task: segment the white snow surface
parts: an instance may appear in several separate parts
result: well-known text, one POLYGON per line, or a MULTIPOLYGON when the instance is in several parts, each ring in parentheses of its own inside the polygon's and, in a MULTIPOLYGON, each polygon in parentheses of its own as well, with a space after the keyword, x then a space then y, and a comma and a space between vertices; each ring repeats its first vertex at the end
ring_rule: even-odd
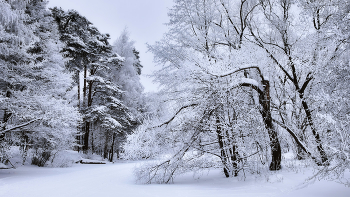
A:
POLYGON ((98 165, 84 164, 76 164, 69 168, 41 168, 34 166, 26 166, 15 169, 8 169, 0 170, 0 197, 95 197, 99 196, 106 197, 118 196, 123 197, 228 197, 266 197, 271 196, 282 197, 348 197, 350 194, 350 188, 334 182, 326 181, 318 181, 299 190, 295 190, 296 186, 303 182, 311 173, 309 170, 302 173, 297 173, 289 171, 280 171, 264 178, 256 179, 237 180, 237 178, 225 178, 220 170, 212 170, 208 173, 204 173, 203 176, 194 178, 192 174, 184 175, 175 179, 173 184, 158 184, 144 185, 135 183, 133 173, 133 169, 139 162, 119 163, 98 165))
POLYGON ((256 80, 247 78, 240 78, 240 83, 245 83, 253 85, 257 87, 259 86, 259 84, 256 80))

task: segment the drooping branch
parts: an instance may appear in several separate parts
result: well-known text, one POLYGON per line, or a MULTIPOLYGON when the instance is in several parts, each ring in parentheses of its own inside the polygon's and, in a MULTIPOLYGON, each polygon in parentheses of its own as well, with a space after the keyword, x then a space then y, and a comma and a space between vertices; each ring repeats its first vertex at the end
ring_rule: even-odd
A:
POLYGON ((163 126, 168 124, 175 119, 178 114, 183 110, 187 108, 196 106, 199 104, 189 104, 191 105, 187 105, 180 108, 175 114, 172 118, 165 122, 160 125, 153 127, 152 128, 162 127, 163 126))
POLYGON ((292 136, 295 141, 305 152, 306 153, 317 163, 315 164, 321 164, 321 160, 320 162, 316 157, 315 158, 312 154, 308 149, 301 141, 293 131, 284 124, 274 119, 273 120, 274 122, 284 129, 292 136))
POLYGON ((257 91, 259 95, 263 95, 264 93, 260 88, 255 85, 248 83, 242 83, 238 84, 239 86, 244 87, 250 87, 257 91))
POLYGON ((282 123, 274 119, 273 120, 273 121, 288 132, 293 138, 298 145, 310 156, 312 155, 311 153, 299 139, 296 135, 292 130, 282 123))

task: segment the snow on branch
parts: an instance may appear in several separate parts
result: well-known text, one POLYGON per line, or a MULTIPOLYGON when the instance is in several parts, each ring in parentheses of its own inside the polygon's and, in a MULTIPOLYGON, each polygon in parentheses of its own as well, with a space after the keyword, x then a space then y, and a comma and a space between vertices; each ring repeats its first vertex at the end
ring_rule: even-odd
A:
POLYGON ((125 61, 125 57, 120 56, 119 54, 115 53, 116 57, 112 57, 107 59, 108 62, 113 62, 117 61, 124 62, 125 61))
POLYGON ((255 90, 260 94, 263 94, 263 90, 262 89, 259 85, 259 84, 256 80, 247 78, 241 78, 231 83, 231 86, 230 84, 231 89, 244 86, 253 88, 255 90))
POLYGON ((118 62, 123 62, 125 61, 125 57, 120 56, 118 53, 114 53, 112 57, 105 58, 105 59, 102 58, 98 61, 103 62, 111 63, 118 62))
POLYGON ((191 105, 184 106, 179 109, 172 118, 160 125, 153 127, 152 128, 162 127, 163 126, 168 124, 175 119, 178 114, 183 110, 187 108, 196 106, 199 104, 189 104, 191 105))
POLYGON ((240 78, 238 82, 240 83, 238 84, 248 84, 259 87, 259 84, 256 80, 247 78, 240 78))
POLYGON ((321 164, 322 162, 320 160, 313 156, 312 155, 310 151, 308 149, 299 139, 295 133, 296 132, 294 132, 284 124, 274 119, 273 120, 274 122, 286 130, 293 138, 298 145, 299 146, 317 163, 315 164, 321 164))
POLYGON ((0 132, 0 135, 2 135, 8 132, 16 129, 21 128, 37 121, 41 120, 41 118, 37 118, 39 119, 35 119, 28 122, 24 123, 20 125, 15 126, 11 128, 4 130, 0 132))
POLYGON ((90 76, 86 78, 88 80, 86 81, 91 81, 103 83, 106 83, 103 77, 92 75, 94 76, 90 76))
POLYGON ((118 121, 113 118, 109 117, 105 117, 103 121, 103 122, 102 126, 108 128, 114 129, 119 128, 123 128, 123 127, 118 121))
POLYGON ((257 69, 258 72, 260 76, 263 81, 265 80, 260 69, 257 65, 250 66, 246 66, 246 65, 240 68, 232 70, 222 73, 218 74, 212 73, 207 72, 211 75, 218 77, 225 77, 236 73, 242 71, 250 69, 257 69))

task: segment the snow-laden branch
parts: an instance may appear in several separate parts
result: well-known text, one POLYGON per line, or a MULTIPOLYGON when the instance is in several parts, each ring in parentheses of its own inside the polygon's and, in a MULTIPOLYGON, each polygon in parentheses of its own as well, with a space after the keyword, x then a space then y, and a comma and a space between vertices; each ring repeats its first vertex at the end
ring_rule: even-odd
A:
POLYGON ((225 77, 236 73, 242 71, 252 69, 256 69, 258 72, 260 76, 263 81, 265 80, 260 69, 257 65, 252 65, 254 66, 243 66, 240 68, 228 71, 223 73, 218 74, 207 72, 211 75, 218 77, 225 77))
POLYGON ((246 87, 250 87, 257 91, 260 95, 263 95, 263 91, 261 87, 260 89, 259 83, 256 80, 247 78, 240 78, 240 79, 235 81, 231 83, 230 87, 231 89, 244 86, 246 87))
POLYGON ((274 119, 273 120, 274 122, 286 130, 294 139, 299 146, 310 156, 311 156, 311 153, 306 147, 300 140, 294 132, 284 124, 274 119))
POLYGON ((123 62, 127 59, 126 58, 121 56, 117 53, 114 53, 112 57, 102 58, 99 59, 100 62, 109 63, 119 62, 123 62))
POLYGON ((199 104, 189 104, 191 105, 184 106, 179 109, 172 118, 165 122, 160 125, 153 127, 152 128, 162 127, 163 126, 168 124, 175 119, 176 116, 183 110, 187 108, 196 106, 199 104))
POLYGON ((8 132, 16 129, 21 128, 37 121, 41 120, 41 118, 37 118, 39 119, 35 119, 28 122, 24 123, 20 125, 15 126, 11 128, 4 130, 0 132, 0 136, 8 132))
POLYGON ((107 59, 107 62, 110 63, 120 61, 118 62, 123 62, 127 59, 126 58, 121 56, 117 53, 115 53, 115 57, 111 57, 107 59))
POLYGON ((244 84, 248 84, 250 85, 259 87, 259 84, 256 80, 248 78, 240 78, 240 79, 232 83, 231 86, 244 84))
POLYGON ((98 76, 94 75, 86 77, 86 80, 89 81, 97 82, 102 83, 106 83, 106 82, 103 77, 98 76))

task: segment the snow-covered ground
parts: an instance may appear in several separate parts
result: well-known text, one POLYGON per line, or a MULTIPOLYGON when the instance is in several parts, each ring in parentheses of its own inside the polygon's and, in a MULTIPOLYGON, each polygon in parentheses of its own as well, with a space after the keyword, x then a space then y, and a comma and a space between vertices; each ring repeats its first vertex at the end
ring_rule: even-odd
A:
POLYGON ((155 184, 149 185, 136 184, 133 175, 133 167, 138 163, 132 162, 130 163, 122 163, 93 165, 85 164, 76 164, 69 168, 41 168, 33 166, 26 166, 13 169, 0 170, 0 196, 5 197, 107 197, 111 196, 116 197, 174 197, 178 196, 183 197, 261 197, 269 196, 298 197, 350 197, 350 188, 343 185, 327 181, 319 181, 304 188, 297 190, 293 189, 305 179, 311 172, 304 171, 303 173, 297 174, 291 171, 284 171, 265 177, 243 181, 240 181, 235 178, 226 179, 219 170, 213 170, 205 174, 199 178, 194 178, 191 174, 182 176, 175 179, 173 184, 163 185, 159 185, 155 184))

